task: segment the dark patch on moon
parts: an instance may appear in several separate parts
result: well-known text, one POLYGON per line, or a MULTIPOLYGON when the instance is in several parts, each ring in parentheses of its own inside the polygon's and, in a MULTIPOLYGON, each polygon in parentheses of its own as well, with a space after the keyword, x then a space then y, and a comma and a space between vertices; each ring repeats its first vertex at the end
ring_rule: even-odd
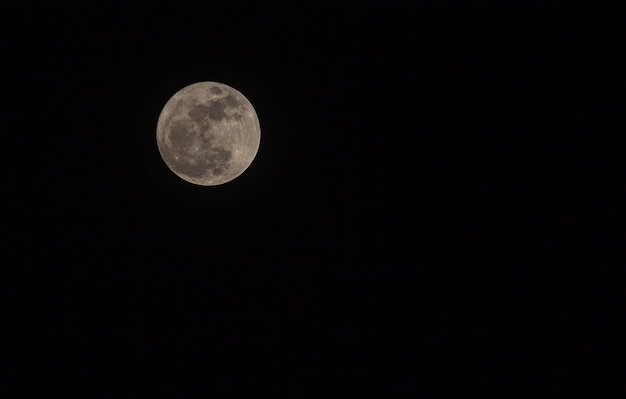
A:
POLYGON ((231 94, 230 94, 222 100, 224 101, 224 102, 227 106, 232 107, 236 107, 241 106, 240 102, 231 94))
POLYGON ((215 87, 211 87, 210 91, 213 95, 214 94, 218 95, 222 93, 222 91, 219 87, 213 86, 215 87))
POLYGON ((213 147, 211 150, 212 154, 208 157, 210 161, 214 164, 225 163, 229 162, 232 158, 231 151, 228 150, 222 147, 213 147))
POLYGON ((207 165, 209 170, 215 175, 219 175, 223 174, 229 163, 232 158, 231 152, 221 147, 213 147, 210 152, 206 158, 207 165))
POLYGON ((193 121, 198 123, 202 122, 206 118, 209 113, 209 107, 206 106, 202 104, 198 104, 193 107, 189 110, 187 114, 193 121))
POLYGON ((185 149, 191 146, 195 137, 194 128, 187 121, 183 120, 174 121, 170 129, 169 137, 173 147, 175 148, 185 149))
POLYGON ((208 115, 209 119, 217 121, 219 121, 227 117, 225 110, 228 107, 221 101, 211 101, 211 102, 208 108, 208 115))
MULTIPOLYGON (((191 109, 187 112, 187 116, 195 123, 209 126, 210 124, 207 120, 220 121, 229 117, 236 120, 241 120, 242 118, 241 114, 236 113, 230 117, 225 111, 230 107, 235 107, 240 108, 242 104, 231 94, 224 98, 210 101, 208 104, 197 104, 191 107, 191 109)), ((214 86, 211 90, 215 89, 222 90, 214 86)))

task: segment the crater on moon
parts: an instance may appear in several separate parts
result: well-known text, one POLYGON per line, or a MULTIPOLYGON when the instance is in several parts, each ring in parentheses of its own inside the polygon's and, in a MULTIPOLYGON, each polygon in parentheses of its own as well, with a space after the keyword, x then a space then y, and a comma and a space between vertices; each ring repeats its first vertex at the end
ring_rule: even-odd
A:
POLYGON ((157 144, 162 157, 169 168, 180 177, 189 182, 201 185, 216 185, 225 183, 241 175, 249 166, 257 153, 260 142, 260 128, 257 115, 249 101, 238 91, 224 84, 213 82, 201 82, 186 87, 179 91, 167 102, 160 115, 157 127, 157 144))

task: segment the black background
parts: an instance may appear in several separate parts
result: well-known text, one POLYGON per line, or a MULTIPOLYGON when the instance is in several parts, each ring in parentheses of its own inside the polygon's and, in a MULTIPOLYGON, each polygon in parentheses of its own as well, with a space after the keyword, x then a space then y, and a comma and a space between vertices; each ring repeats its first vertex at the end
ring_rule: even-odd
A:
POLYGON ((394 397, 404 394, 442 396, 455 392, 546 393, 594 392, 617 377, 617 361, 606 338, 619 317, 615 304, 625 241, 624 138, 626 86, 621 12, 587 3, 541 2, 510 3, 433 1, 412 3, 260 4, 241 2, 159 2, 121 6, 65 2, 2 5, 2 182, 3 202, 2 239, 3 329, 3 397, 31 397, 29 390, 42 387, 48 396, 93 398, 186 397, 394 397), (163 163, 155 143, 156 122, 163 105, 180 87, 206 80, 223 82, 241 91, 253 103, 261 121, 262 143, 253 165, 236 180, 218 187, 196 187, 176 177, 163 163))

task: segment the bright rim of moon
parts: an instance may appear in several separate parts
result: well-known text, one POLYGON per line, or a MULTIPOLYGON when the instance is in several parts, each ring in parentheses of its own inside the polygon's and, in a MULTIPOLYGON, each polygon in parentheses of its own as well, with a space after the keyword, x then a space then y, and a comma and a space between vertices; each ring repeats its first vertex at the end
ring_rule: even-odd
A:
POLYGON ((157 127, 157 144, 161 155, 167 166, 179 177, 193 184, 211 186, 227 183, 240 175, 249 167, 256 155, 260 144, 260 123, 254 108, 245 96, 235 89, 224 84, 215 82, 198 82, 185 87, 176 93, 165 105, 159 117, 157 127))

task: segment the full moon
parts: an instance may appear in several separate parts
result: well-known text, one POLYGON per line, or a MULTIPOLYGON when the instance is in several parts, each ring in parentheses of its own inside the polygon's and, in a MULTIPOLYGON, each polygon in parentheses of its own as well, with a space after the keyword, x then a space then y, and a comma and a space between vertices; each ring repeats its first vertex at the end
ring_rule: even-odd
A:
POLYGON ((159 116, 157 127, 157 145, 162 158, 171 171, 184 180, 191 183, 204 186, 212 186, 226 183, 238 177, 249 167, 256 155, 260 144, 260 126, 258 117, 252 105, 246 97, 235 89, 224 84, 215 82, 199 82, 187 86, 175 93, 165 105, 159 116))

